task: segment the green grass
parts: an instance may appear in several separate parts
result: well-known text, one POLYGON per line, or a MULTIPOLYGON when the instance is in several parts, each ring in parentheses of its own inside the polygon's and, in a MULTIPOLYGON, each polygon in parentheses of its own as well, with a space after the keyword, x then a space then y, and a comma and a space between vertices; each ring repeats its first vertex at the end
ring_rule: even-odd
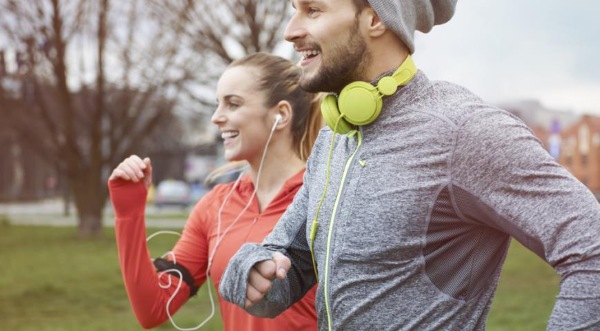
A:
POLYGON ((488 319, 488 331, 537 330, 546 330, 547 321, 552 311, 559 288, 559 277, 552 268, 537 256, 513 239, 508 256, 503 269, 500 281, 488 319))
MULTIPOLYGON (((0 330, 27 331, 73 331, 142 330, 135 319, 128 302, 118 265, 113 228, 107 228, 102 238, 93 240, 83 240, 76 238, 76 229, 67 227, 11 226, 5 224, 0 226, 0 259, 2 266, 0 273, 0 330)), ((197 296, 185 305, 175 318, 179 326, 188 328, 199 324, 211 309, 206 288, 202 287, 197 296)), ((166 235, 152 240, 150 244, 153 255, 160 255, 171 247, 176 237, 166 235)), ((203 330, 222 330, 220 316, 216 315, 203 330)), ((158 330, 175 330, 168 321, 158 330)))
MULTIPOLYGON (((107 228, 102 238, 93 240, 76 239, 76 229, 67 227, 25 226, 12 226, 0 221, 0 259, 2 266, 0 273, 0 330, 29 331, 70 331, 143 330, 138 325, 128 303, 118 265, 113 229, 107 228)), ((488 321, 488 330, 544 330, 557 293, 558 279, 553 270, 517 243, 513 243, 488 321)), ((208 314, 210 306, 206 288, 202 287, 197 297, 187 303, 175 318, 179 326, 188 328, 197 325, 208 314)), ((153 256, 160 255, 171 247, 176 237, 165 235, 152 240, 150 245, 153 256)), ((215 316, 203 330, 221 330, 220 316, 215 316)), ((168 321, 158 330, 175 330, 168 321)))

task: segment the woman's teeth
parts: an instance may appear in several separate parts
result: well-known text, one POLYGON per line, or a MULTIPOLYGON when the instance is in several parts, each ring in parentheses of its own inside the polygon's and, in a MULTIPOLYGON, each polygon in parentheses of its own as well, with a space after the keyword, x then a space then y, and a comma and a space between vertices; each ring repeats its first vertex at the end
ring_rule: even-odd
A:
POLYGON ((240 133, 238 132, 229 131, 225 132, 222 132, 221 135, 222 139, 225 139, 235 137, 240 133))

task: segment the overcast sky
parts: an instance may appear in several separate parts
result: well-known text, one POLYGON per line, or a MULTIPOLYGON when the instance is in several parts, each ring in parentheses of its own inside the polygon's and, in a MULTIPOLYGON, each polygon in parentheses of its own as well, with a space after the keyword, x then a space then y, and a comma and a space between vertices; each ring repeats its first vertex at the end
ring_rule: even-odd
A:
POLYGON ((430 78, 455 82, 468 88, 489 102, 497 102, 521 99, 534 99, 553 109, 600 114, 600 0, 573 0, 569 1, 551 0, 459 0, 455 16, 445 25, 437 26, 428 34, 417 33, 416 42, 415 62, 430 78))
POLYGON ((538 100, 551 109, 600 114, 600 0, 459 0, 455 15, 450 22, 436 27, 428 34, 416 33, 415 63, 432 79, 452 81, 466 87, 486 100, 493 103, 526 99, 538 100))

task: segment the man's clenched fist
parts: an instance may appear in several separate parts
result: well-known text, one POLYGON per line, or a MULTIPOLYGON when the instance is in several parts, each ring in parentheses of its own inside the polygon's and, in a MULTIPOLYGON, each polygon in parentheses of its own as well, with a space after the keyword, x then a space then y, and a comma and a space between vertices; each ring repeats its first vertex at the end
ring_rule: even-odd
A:
POLYGON ((287 273, 291 266, 290 260, 284 255, 278 252, 275 252, 271 260, 262 261, 255 264, 250 271, 248 278, 248 283, 246 295, 245 308, 247 309, 251 307, 256 303, 263 299, 266 293, 271 289, 272 283, 275 278, 282 280, 286 277, 287 273))

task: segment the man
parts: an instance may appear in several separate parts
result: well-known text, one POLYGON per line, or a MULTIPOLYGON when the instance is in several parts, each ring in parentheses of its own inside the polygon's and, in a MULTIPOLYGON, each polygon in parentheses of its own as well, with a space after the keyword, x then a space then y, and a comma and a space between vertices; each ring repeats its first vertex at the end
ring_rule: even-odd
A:
POLYGON ((274 317, 298 299, 318 280, 317 309, 320 330, 483 330, 511 237, 515 238, 552 265, 562 278, 561 287, 548 327, 553 330, 600 329, 600 206, 589 190, 555 162, 523 122, 508 113, 487 104, 463 88, 449 83, 433 82, 413 67, 410 56, 414 51, 414 30, 426 32, 452 18, 456 0, 291 0, 296 10, 284 35, 303 56, 301 86, 307 90, 333 92, 339 97, 326 99, 323 111, 329 127, 322 130, 307 164, 304 185, 271 234, 260 244, 245 244, 230 262, 219 287, 224 298, 259 316, 274 317))

